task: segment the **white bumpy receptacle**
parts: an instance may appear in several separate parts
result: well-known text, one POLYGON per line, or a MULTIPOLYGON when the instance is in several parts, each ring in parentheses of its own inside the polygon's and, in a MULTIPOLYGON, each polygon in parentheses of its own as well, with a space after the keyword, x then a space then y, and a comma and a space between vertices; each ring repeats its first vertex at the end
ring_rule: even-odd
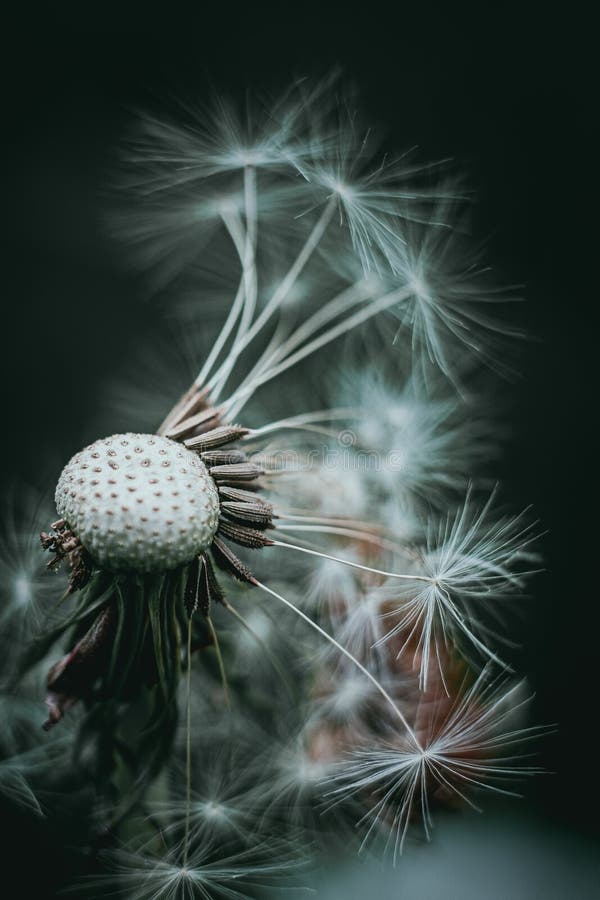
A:
POLYGON ((55 497, 58 512, 98 565, 111 571, 136 571, 141 573, 170 570, 192 559, 210 546, 218 526, 219 500, 217 489, 205 466, 198 456, 180 444, 161 436, 128 433, 114 435, 97 441, 76 454, 65 467, 58 482, 55 497))

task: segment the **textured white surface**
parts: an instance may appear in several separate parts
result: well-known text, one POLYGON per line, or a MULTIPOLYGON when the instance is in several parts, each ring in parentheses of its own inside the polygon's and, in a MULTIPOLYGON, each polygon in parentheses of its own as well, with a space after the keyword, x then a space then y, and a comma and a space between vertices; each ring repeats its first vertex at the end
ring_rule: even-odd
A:
POLYGON ((129 433, 114 435, 95 442, 75 455, 61 473, 55 496, 57 510, 98 564, 112 571, 131 570, 145 572, 173 569, 209 547, 218 526, 219 502, 217 489, 202 461, 193 453, 178 443, 161 436, 129 433))

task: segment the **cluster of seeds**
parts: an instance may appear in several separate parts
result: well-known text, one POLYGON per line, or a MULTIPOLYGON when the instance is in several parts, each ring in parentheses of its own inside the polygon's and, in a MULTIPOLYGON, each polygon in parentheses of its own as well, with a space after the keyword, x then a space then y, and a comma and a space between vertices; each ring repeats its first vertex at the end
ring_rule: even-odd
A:
POLYGON ((58 483, 55 496, 58 513, 64 518, 96 563, 112 571, 133 570, 143 572, 171 570, 209 548, 217 530, 219 519, 219 499, 217 489, 204 464, 197 455, 180 444, 162 436, 137 434, 118 434, 95 442, 75 455, 63 470, 58 483))

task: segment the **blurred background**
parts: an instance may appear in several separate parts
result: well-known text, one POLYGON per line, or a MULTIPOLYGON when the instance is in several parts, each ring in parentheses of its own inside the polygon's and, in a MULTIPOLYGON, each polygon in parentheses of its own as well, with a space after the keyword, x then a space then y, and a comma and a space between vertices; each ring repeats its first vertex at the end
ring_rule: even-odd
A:
MULTIPOLYGON (((418 145, 422 159, 454 158, 478 194, 473 217, 474 238, 487 241, 487 256, 506 284, 522 283, 527 304, 521 312, 534 339, 522 346, 519 378, 501 391, 510 411, 512 438, 496 471, 517 507, 531 503, 543 529, 547 572, 536 579, 520 631, 518 663, 535 689, 534 721, 559 724, 556 734, 542 742, 540 764, 550 773, 528 784, 524 800, 492 810, 486 822, 472 816, 442 824, 432 849, 420 848, 394 876, 364 867, 357 873, 323 873, 324 898, 360 896, 380 878, 382 896, 416 898, 593 897, 599 795, 596 744, 600 615, 592 565, 596 556, 596 389, 596 207, 592 199, 597 163, 592 27, 577 3, 559 15, 541 4, 420 4, 401 1, 392 4, 342 5, 212 5, 124 8, 111 13, 106 5, 31 9, 5 19, 3 46, 3 226, 2 377, 4 417, 1 480, 5 489, 18 482, 50 487, 72 449, 91 438, 86 411, 102 402, 105 381, 158 325, 152 311, 139 315, 146 286, 106 227, 118 147, 137 108, 172 109, 174 98, 206 99, 213 88, 242 96, 247 87, 278 91, 294 75, 318 75, 338 64, 359 88, 368 116, 385 130, 391 148, 418 145)), ((45 885, 37 896, 50 896, 68 878, 69 855, 54 835, 11 818, 3 847, 9 866, 20 866, 24 886, 45 885)))

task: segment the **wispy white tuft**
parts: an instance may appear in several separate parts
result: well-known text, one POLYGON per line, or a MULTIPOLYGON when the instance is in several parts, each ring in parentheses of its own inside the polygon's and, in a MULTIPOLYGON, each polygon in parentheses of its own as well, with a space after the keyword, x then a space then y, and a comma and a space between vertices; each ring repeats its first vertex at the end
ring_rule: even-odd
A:
POLYGON ((349 425, 353 440, 352 453, 347 455, 349 463, 359 469, 375 498, 383 503, 392 494, 408 508, 418 499, 443 505, 455 492, 465 490, 469 472, 471 477, 482 460, 488 460, 494 452, 484 419, 476 408, 468 407, 440 385, 425 385, 418 373, 413 373, 399 390, 397 384, 398 378, 384 378, 380 367, 373 366, 369 369, 345 375, 335 400, 342 406, 352 403, 358 408, 349 425))
POLYGON ((457 192, 449 185, 439 185, 434 189, 425 186, 424 172, 430 172, 431 167, 418 163, 414 149, 395 159, 380 155, 380 140, 363 121, 351 98, 337 96, 331 105, 319 104, 312 124, 313 134, 319 129, 321 134, 332 134, 333 140, 316 142, 318 151, 296 162, 298 169, 314 189, 316 199, 336 209, 339 225, 348 229, 353 249, 365 272, 394 272, 398 275, 402 270, 402 246, 405 242, 404 228, 407 221, 420 218, 422 211, 437 196, 457 196, 457 192))
POLYGON ((488 623, 501 617, 503 601, 523 592, 527 575, 534 570, 539 557, 532 546, 538 537, 524 515, 511 516, 496 515, 493 510, 494 493, 483 506, 478 506, 469 492, 462 507, 453 515, 429 523, 426 543, 414 565, 414 572, 420 579, 412 584, 408 580, 389 582, 381 592, 389 610, 383 614, 386 623, 382 643, 393 640, 401 645, 397 655, 413 653, 413 662, 419 673, 421 687, 426 688, 431 665, 443 671, 442 659, 445 646, 457 640, 466 643, 487 659, 499 660, 481 637, 490 630, 488 623))
POLYGON ((66 583, 62 573, 48 573, 46 560, 40 550, 39 532, 47 527, 55 516, 49 500, 26 486, 22 485, 6 498, 2 518, 2 532, 0 536, 0 635, 6 636, 5 647, 10 649, 12 657, 20 651, 22 639, 38 629, 51 614, 54 605, 65 589, 66 583))
POLYGON ((257 890, 284 884, 297 876, 302 860, 291 856, 289 844, 274 839, 270 846, 255 845, 249 849, 229 854, 214 843, 207 844, 191 856, 187 864, 180 863, 177 851, 164 858, 124 851, 104 855, 111 872, 81 881, 72 888, 78 896, 101 897, 126 897, 130 900, 210 900, 217 898, 236 900, 255 896, 257 890))
MULTIPOLYGON (((197 757, 194 768, 197 773, 197 787, 191 791, 189 807, 186 797, 176 797, 170 800, 150 802, 148 808, 158 821, 169 823, 163 829, 165 836, 176 837, 184 832, 186 820, 189 814, 189 840, 192 847, 202 847, 217 841, 223 846, 235 839, 247 843, 254 842, 257 831, 257 814, 255 800, 248 790, 255 782, 256 772, 251 772, 244 758, 227 754, 215 760, 202 761, 197 757)), ((185 782, 180 772, 179 786, 185 782)))
POLYGON ((443 201, 427 220, 412 226, 405 245, 401 248, 402 260, 398 265, 404 283, 411 289, 408 302, 395 306, 394 313, 403 325, 396 337, 417 350, 416 361, 427 375, 427 363, 454 381, 461 369, 461 357, 466 353, 506 373, 511 373, 506 357, 510 342, 507 338, 523 337, 523 333, 508 320, 502 305, 519 299, 518 295, 506 289, 500 289, 491 277, 490 270, 481 262, 482 252, 474 253, 471 247, 465 250, 463 241, 454 226, 458 226, 458 214, 450 203, 443 201))
POLYGON ((366 830, 363 846, 373 838, 381 827, 387 833, 395 861, 402 851, 409 826, 416 814, 420 815, 427 837, 431 830, 430 798, 437 793, 473 805, 469 795, 480 787, 501 794, 513 793, 509 786, 514 779, 538 770, 523 764, 520 749, 525 742, 539 736, 540 729, 512 727, 511 719, 524 703, 522 685, 489 681, 489 672, 485 670, 473 684, 457 696, 451 706, 430 704, 421 715, 422 749, 418 750, 407 746, 402 736, 385 740, 377 746, 366 746, 351 753, 335 774, 333 781, 339 783, 328 794, 333 802, 357 798, 370 807, 360 823, 366 830))

